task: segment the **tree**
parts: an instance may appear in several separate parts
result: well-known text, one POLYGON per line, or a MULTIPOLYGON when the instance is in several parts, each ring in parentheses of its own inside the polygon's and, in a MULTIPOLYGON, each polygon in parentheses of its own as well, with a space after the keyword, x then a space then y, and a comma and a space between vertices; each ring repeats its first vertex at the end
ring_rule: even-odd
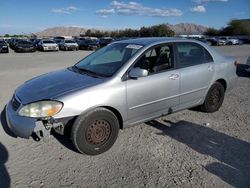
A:
POLYGON ((214 28, 208 28, 206 32, 204 34, 208 36, 219 36, 220 34, 220 30, 218 30, 214 28))
POLYGON ((85 35, 91 37, 92 36, 92 32, 89 28, 85 33, 85 35))

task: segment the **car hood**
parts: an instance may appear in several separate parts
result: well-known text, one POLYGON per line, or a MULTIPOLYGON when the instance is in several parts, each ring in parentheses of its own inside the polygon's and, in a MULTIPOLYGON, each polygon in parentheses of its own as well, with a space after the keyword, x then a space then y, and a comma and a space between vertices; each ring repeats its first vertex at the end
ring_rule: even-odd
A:
POLYGON ((94 77, 84 74, 80 74, 72 71, 68 69, 63 69, 65 70, 62 70, 46 74, 36 77, 26 82, 22 85, 16 90, 16 96, 21 100, 22 104, 26 104, 37 101, 42 100, 50 99, 54 99, 60 96, 62 96, 77 90, 83 89, 88 87, 96 85, 104 81, 104 78, 94 77))
POLYGON ((30 48, 35 46, 32 44, 18 44, 17 47, 30 48))

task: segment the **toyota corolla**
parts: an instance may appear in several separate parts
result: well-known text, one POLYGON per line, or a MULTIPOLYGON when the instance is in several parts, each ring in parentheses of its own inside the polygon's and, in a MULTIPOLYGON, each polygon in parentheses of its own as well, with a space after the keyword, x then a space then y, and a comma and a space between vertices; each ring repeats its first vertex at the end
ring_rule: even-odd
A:
POLYGON ((36 77, 26 82, 17 89, 6 108, 7 123, 10 128, 17 136, 24 138, 32 138, 39 140, 53 131, 63 135, 69 130, 73 144, 80 152, 91 155, 101 154, 111 148, 117 138, 119 130, 137 124, 144 122, 181 110, 198 106, 202 112, 215 112, 222 106, 224 94, 232 88, 237 78, 236 73, 236 62, 234 58, 222 56, 211 47, 198 41, 170 38, 141 38, 137 39, 115 42, 94 52, 74 65, 65 69, 36 77))

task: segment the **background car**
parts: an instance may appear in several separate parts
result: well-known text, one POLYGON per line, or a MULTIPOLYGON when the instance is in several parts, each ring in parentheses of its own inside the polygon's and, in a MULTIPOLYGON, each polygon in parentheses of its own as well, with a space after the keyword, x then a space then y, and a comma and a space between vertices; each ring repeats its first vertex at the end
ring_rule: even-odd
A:
POLYGON ((59 49, 62 50, 68 51, 69 50, 78 50, 79 48, 78 44, 73 40, 69 40, 67 39, 62 41, 57 45, 59 45, 59 49))
POLYGON ((58 45, 52 40, 43 39, 42 41, 41 39, 37 46, 37 49, 43 51, 58 51, 59 49, 58 45))
POLYGON ((16 43, 14 51, 17 52, 35 52, 36 50, 36 46, 30 41, 24 40, 20 40, 22 41, 19 41, 16 43))
POLYGON ((247 66, 246 71, 249 72, 250 72, 250 56, 249 56, 246 63, 247 66))
POLYGON ((88 37, 90 38, 86 38, 83 40, 81 40, 79 44, 77 45, 79 45, 79 49, 84 50, 95 50, 99 48, 100 47, 99 42, 99 40, 98 39, 93 37, 88 37))
POLYGON ((0 53, 9 53, 9 50, 8 45, 4 40, 0 40, 0 53))
POLYGON ((226 45, 239 45, 240 43, 238 39, 227 37, 221 37, 218 39, 225 41, 226 45))
POLYGON ((114 40, 112 37, 104 37, 100 39, 99 44, 100 42, 100 47, 103 47, 115 41, 114 40))

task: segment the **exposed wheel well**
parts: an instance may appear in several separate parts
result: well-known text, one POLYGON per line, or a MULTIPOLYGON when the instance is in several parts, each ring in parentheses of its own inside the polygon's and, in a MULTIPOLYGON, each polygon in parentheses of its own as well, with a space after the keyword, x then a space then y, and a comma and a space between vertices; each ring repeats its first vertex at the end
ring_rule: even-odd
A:
POLYGON ((116 116, 118 118, 120 129, 123 129, 123 119, 119 111, 112 107, 106 106, 102 106, 102 107, 107 109, 113 112, 116 116))
POLYGON ((225 80, 223 79, 219 79, 215 81, 221 83, 224 88, 225 92, 227 88, 227 84, 225 80))
MULTIPOLYGON (((105 108, 109 110, 115 114, 118 119, 119 123, 120 130, 121 129, 123 129, 123 119, 121 115, 118 110, 117 110, 114 108, 107 106, 101 106, 99 107, 105 108)), ((63 134, 67 136, 70 136, 72 126, 74 122, 78 116, 74 116, 76 117, 71 117, 73 118, 69 120, 65 125, 64 129, 63 134)))

